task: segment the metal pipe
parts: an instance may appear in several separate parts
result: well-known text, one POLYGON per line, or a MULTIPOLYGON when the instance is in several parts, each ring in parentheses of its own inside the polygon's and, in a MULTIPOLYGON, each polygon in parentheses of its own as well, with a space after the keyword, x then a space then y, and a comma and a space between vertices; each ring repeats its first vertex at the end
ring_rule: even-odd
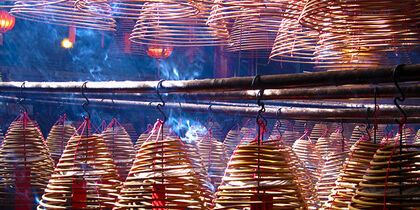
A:
MULTIPOLYGON (((269 89, 265 90, 261 100, 311 100, 334 99, 351 99, 355 98, 362 99, 369 99, 374 98, 374 88, 369 85, 359 85, 355 86, 324 87, 314 88, 307 88, 285 89, 278 90, 274 89, 269 89)), ((256 100, 258 95, 259 90, 249 90, 247 91, 232 91, 220 92, 198 93, 193 93, 185 94, 181 93, 170 94, 165 96, 165 100, 180 100, 178 99, 208 101, 217 100, 221 101, 234 100, 256 100)), ((146 94, 142 93, 122 94, 114 95, 114 93, 90 93, 88 97, 95 98, 122 99, 141 100, 156 99, 156 94, 146 94)), ((399 93, 395 86, 390 85, 386 86, 377 86, 378 98, 392 98, 399 93)), ((401 87, 401 88, 405 95, 410 98, 420 98, 420 85, 409 85, 401 87)), ((32 96, 57 95, 66 93, 50 93, 42 91, 42 92, 31 93, 32 96)), ((15 95, 15 92, 3 92, 2 95, 15 95)), ((76 92, 71 94, 78 96, 81 94, 76 92)))
MULTIPOLYGON (((270 118, 310 119, 318 119, 340 121, 347 119, 352 119, 361 122, 365 122, 367 118, 372 120, 374 117, 372 110, 368 113, 366 108, 306 108, 298 107, 276 106, 267 106, 264 115, 265 117, 270 118)), ((201 112, 208 112, 221 113, 233 115, 248 116, 255 116, 260 108, 254 105, 248 106, 235 104, 231 105, 184 103, 167 102, 164 109, 181 109, 182 111, 201 112)), ((121 105, 146 108, 154 108, 161 102, 143 102, 139 101, 117 100, 103 99, 90 99, 90 104, 101 104, 109 106, 121 105)), ((66 103, 70 102, 74 104, 82 104, 85 100, 81 98, 60 98, 32 99, 28 98, 26 101, 45 103, 66 103)), ((378 114, 378 118, 385 119, 392 119, 401 115, 397 108, 393 107, 384 107, 379 110, 378 114)), ((403 108, 410 117, 420 117, 420 107, 416 106, 403 106, 403 108)), ((13 101, 17 101, 17 97, 0 96, 0 99, 13 101)))
MULTIPOLYGON (((337 85, 362 84, 374 84, 389 83, 393 82, 393 67, 389 68, 363 69, 348 71, 335 71, 274 75, 260 76, 253 85, 254 77, 242 77, 215 79, 187 80, 179 81, 163 81, 160 92, 212 92, 235 91, 266 89, 279 89, 292 88, 315 87, 337 85)), ((86 86, 86 92, 107 93, 153 93, 159 81, 109 81, 107 82, 89 82, 86 86)), ((79 92, 83 82, 25 82, 25 91, 64 92, 79 92)), ((399 70, 398 82, 420 81, 420 65, 405 65, 399 70)), ((22 82, 0 82, 0 91, 16 91, 21 89, 22 82)))

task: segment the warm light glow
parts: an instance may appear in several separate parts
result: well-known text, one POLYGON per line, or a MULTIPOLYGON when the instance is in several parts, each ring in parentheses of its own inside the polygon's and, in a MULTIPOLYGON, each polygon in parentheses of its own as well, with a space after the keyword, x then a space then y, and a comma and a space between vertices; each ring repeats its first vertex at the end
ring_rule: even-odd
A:
POLYGON ((4 33, 10 30, 14 27, 15 23, 15 19, 12 15, 11 17, 8 12, 3 10, 0 10, 0 32, 3 33, 4 33))
POLYGON ((64 39, 61 43, 62 47, 68 49, 72 47, 73 45, 73 43, 68 39, 64 39))
POLYGON ((173 48, 171 47, 150 46, 149 48, 148 46, 147 55, 149 56, 158 59, 163 59, 168 57, 172 54, 173 48))

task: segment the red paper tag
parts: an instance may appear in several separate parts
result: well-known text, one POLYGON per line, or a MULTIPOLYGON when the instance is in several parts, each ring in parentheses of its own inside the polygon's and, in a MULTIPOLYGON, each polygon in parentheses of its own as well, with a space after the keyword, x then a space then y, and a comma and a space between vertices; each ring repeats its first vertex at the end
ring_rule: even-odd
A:
POLYGON ((130 53, 131 44, 129 39, 130 37, 130 33, 124 33, 125 39, 125 44, 124 53, 130 53))
POLYGON ((251 210, 272 210, 273 208, 273 197, 272 195, 262 194, 259 194, 251 196, 251 201, 261 201, 264 203, 252 204, 251 205, 251 210))
MULTIPOLYGON (((165 198, 166 200, 165 185, 163 184, 154 184, 152 188, 153 194, 152 192, 152 197, 153 201, 152 202, 152 206, 160 207, 164 207, 166 204, 165 198)), ((153 208, 153 210, 165 210, 165 208, 153 208)))
POLYGON ((15 173, 15 178, 16 176, 15 183, 16 188, 15 195, 15 209, 18 210, 29 210, 31 209, 32 197, 30 180, 31 176, 30 172, 30 168, 24 167, 17 167, 15 173))
POLYGON ((72 208, 86 208, 87 206, 87 196, 86 185, 86 181, 84 180, 75 179, 74 181, 73 179, 73 185, 72 204, 72 208))

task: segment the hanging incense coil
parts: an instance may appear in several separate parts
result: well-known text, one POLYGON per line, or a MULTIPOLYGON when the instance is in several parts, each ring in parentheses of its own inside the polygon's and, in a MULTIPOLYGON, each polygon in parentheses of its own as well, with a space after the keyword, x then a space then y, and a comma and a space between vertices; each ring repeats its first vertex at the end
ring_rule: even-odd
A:
POLYGON ((47 147, 46 143, 38 129, 25 113, 11 124, 7 132, 4 140, 0 149, 0 209, 17 209, 21 208, 28 209, 32 209, 36 207, 36 199, 39 199, 48 183, 49 178, 54 169, 54 164, 47 147))
POLYGON ((134 142, 135 142, 139 136, 138 135, 136 130, 133 124, 131 123, 122 123, 121 126, 125 128, 126 131, 130 137, 133 143, 134 142))
POLYGON ((242 127, 240 131, 240 132, 242 139, 241 141, 243 145, 245 145, 254 140, 255 140, 256 136, 256 131, 255 131, 256 129, 255 128, 251 129, 246 127, 242 127))
POLYGON ((344 167, 340 172, 336 181, 336 186, 332 189, 327 202, 325 205, 326 208, 335 209, 347 209, 352 197, 355 193, 360 181, 362 181, 363 176, 368 168, 369 167, 369 163, 372 159, 376 151, 381 145, 372 143, 361 139, 354 144, 351 148, 350 158, 347 159, 344 165, 344 167))
POLYGON ((216 32, 207 25, 206 22, 211 10, 211 1, 198 1, 193 4, 198 8, 199 12, 186 17, 172 18, 175 16, 179 16, 178 11, 184 9, 185 5, 169 3, 146 3, 144 7, 139 15, 138 20, 132 31, 130 39, 133 42, 153 46, 193 47, 204 46, 214 46, 225 45, 228 34, 227 33, 222 31, 216 32))
POLYGON ((225 138, 225 134, 224 136, 222 128, 218 122, 213 121, 209 121, 206 126, 207 130, 210 131, 211 131, 212 136, 220 140, 220 139, 224 139, 225 138))
MULTIPOLYGON (((156 139, 158 134, 158 130, 155 129, 151 130, 148 129, 145 133, 141 134, 137 140, 135 146, 134 146, 137 151, 145 141, 150 138, 151 139, 156 139)), ((169 134, 169 129, 163 129, 163 135, 165 139, 169 134)))
POLYGON ((275 209, 279 208, 290 209, 306 209, 306 204, 300 192, 300 189, 284 155, 275 146, 248 144, 250 145, 240 145, 234 153, 224 176, 222 185, 220 185, 216 196, 214 209, 275 209))
POLYGON ((104 140, 113 159, 119 173, 121 180, 125 180, 131 167, 134 160, 136 151, 133 146, 131 139, 124 127, 122 127, 114 118, 111 122, 109 127, 102 132, 102 136, 104 140))
MULTIPOLYGON (((198 151, 199 151, 198 146, 195 142, 183 142, 184 147, 187 153, 195 172, 199 182, 200 188, 202 192, 202 199, 205 203, 205 207, 209 208, 211 207, 212 200, 214 199, 214 193, 215 189, 213 185, 211 183, 210 177, 207 171, 203 164, 203 161, 198 151)), ((173 139, 176 137, 170 136, 172 137, 168 137, 168 139, 173 139)))
POLYGON ((280 145, 279 148, 281 153, 286 154, 286 159, 289 165, 289 167, 292 171, 301 190, 301 193, 307 204, 309 209, 318 209, 321 204, 313 181, 310 174, 306 168, 303 162, 299 160, 298 156, 294 153, 291 147, 285 146, 280 145))
POLYGON ((336 181, 341 170, 342 170, 345 158, 346 158, 346 153, 340 152, 335 152, 333 151, 327 155, 325 159, 325 163, 320 173, 320 178, 316 185, 316 187, 318 194, 320 200, 321 200, 323 206, 328 200, 328 198, 331 193, 331 191, 336 185, 336 181))
POLYGON ((310 138, 315 142, 317 142, 318 138, 322 136, 322 135, 326 133, 327 128, 327 124, 318 123, 314 125, 310 134, 310 138))
POLYGON ((392 50, 400 48, 415 48, 419 45, 418 31, 415 29, 419 23, 419 12, 417 9, 420 4, 416 1, 406 0, 397 2, 389 0, 361 1, 352 0, 346 1, 310 0, 306 2, 305 9, 301 12, 300 21, 303 25, 322 31, 330 32, 338 34, 349 34, 357 36, 359 40, 358 42, 363 41, 364 45, 358 46, 374 47, 380 50, 392 50))
POLYGON ((23 1, 16 1, 14 7, 10 11, 15 17, 22 18, 28 20, 47 23, 52 24, 66 26, 73 26, 77 28, 81 28, 101 30, 108 31, 115 31, 115 20, 110 16, 113 14, 92 14, 80 11, 74 8, 75 0, 57 1, 51 1, 53 0, 43 1, 48 3, 43 5, 39 5, 39 1, 31 0, 27 0, 23 1))
POLYGON ((135 146, 134 146, 136 150, 138 150, 144 142, 148 139, 149 135, 149 134, 147 131, 146 133, 140 134, 140 135, 136 142, 135 146))
POLYGON ((303 162, 310 173, 312 178, 315 183, 319 178, 319 172, 323 165, 323 161, 320 153, 318 149, 315 144, 314 144, 310 138, 306 139, 305 140, 306 133, 305 135, 296 140, 292 146, 293 150, 301 161, 303 162))
POLYGON ((363 137, 361 136, 365 136, 366 134, 365 126, 360 125, 356 125, 354 128, 350 138, 348 142, 347 143, 348 146, 351 147, 353 145, 363 137))
POLYGON ((420 143, 420 130, 419 128, 416 134, 416 139, 415 143, 418 144, 420 143))
POLYGON ((343 128, 338 128, 340 129, 336 129, 336 131, 330 134, 330 138, 332 143, 331 148, 333 151, 342 152, 348 153, 351 146, 347 145, 347 141, 348 141, 344 136, 344 134, 341 129, 343 128))
POLYGON ((317 144, 315 144, 318 149, 319 152, 322 158, 325 159, 331 151, 332 152, 333 152, 337 150, 333 141, 332 138, 328 137, 320 137, 316 143, 317 144))
POLYGON ((420 196, 418 193, 420 182, 420 175, 418 169, 420 150, 420 145, 404 145, 400 146, 394 145, 386 146, 379 149, 374 156, 369 168, 363 177, 363 180, 359 183, 359 187, 351 200, 349 208, 353 210, 360 209, 415 209, 420 207, 420 196))
POLYGON ((292 146, 296 140, 299 136, 300 135, 296 132, 294 132, 292 131, 286 130, 281 137, 283 143, 287 146, 292 146))
POLYGON ((198 144, 199 152, 202 159, 204 167, 205 167, 210 175, 211 183, 216 189, 220 185, 228 160, 225 147, 223 143, 219 142, 216 138, 210 135, 206 135, 206 136, 202 138, 198 144))
POLYGON ((196 209, 205 209, 206 205, 202 198, 203 192, 200 188, 200 183, 195 172, 187 153, 182 143, 179 139, 150 139, 141 146, 122 190, 113 209, 141 208, 139 209, 160 208, 177 209, 181 208, 196 209))
MULTIPOLYGON (((187 17, 198 13, 199 9, 192 1, 176 0, 178 1, 162 0, 120 0, 116 1, 112 0, 76 0, 75 6, 80 10, 85 12, 90 13, 94 10, 98 13, 112 13, 113 17, 121 19, 131 19, 138 20, 139 16, 146 8, 151 7, 150 3, 161 4, 172 4, 177 6, 173 11, 177 16, 173 18, 180 17, 187 17)), ((163 6, 161 9, 165 9, 163 6)))
POLYGON ((236 148, 241 142, 241 136, 240 132, 239 127, 238 128, 234 128, 230 130, 227 134, 225 139, 223 142, 224 146, 226 150, 227 157, 230 158, 236 148))
POLYGON ((75 134, 77 135, 76 129, 71 125, 68 125, 63 122, 62 124, 57 124, 52 127, 47 137, 46 142, 47 145, 51 154, 51 156, 56 164, 57 164, 66 146, 69 139, 75 134))
MULTIPOLYGON (((95 134, 93 135, 73 136, 69 141, 56 167, 38 207, 38 209, 83 208, 112 208, 120 190, 122 184, 118 172, 111 155, 108 151, 105 141, 100 135, 95 134)), ((86 123, 81 125, 85 127, 86 123)))

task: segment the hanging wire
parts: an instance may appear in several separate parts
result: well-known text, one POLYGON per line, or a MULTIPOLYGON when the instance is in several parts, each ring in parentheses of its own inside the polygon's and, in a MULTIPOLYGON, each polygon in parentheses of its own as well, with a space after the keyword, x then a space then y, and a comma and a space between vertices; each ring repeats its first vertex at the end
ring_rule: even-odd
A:
POLYGON ((23 82, 21 86, 20 93, 19 95, 17 104, 21 107, 21 111, 24 111, 22 112, 27 113, 27 109, 26 106, 23 105, 23 103, 25 100, 25 98, 23 90, 25 87, 25 82, 23 82))

